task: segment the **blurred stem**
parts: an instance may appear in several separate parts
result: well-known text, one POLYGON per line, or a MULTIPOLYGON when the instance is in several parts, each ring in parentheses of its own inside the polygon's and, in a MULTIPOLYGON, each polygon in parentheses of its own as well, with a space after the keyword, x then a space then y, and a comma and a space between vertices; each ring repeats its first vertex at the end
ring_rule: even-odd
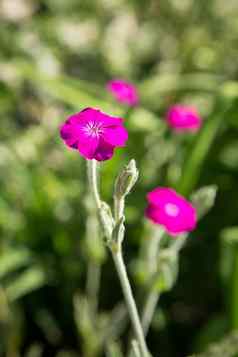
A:
POLYGON ((112 310, 109 322, 108 322, 107 326, 104 331, 103 339, 107 345, 108 340, 109 341, 114 341, 118 340, 119 336, 124 330, 128 320, 128 316, 126 307, 124 303, 125 302, 121 302, 112 310))
POLYGON ((188 233, 184 233, 184 234, 179 235, 176 239, 170 246, 169 248, 171 252, 175 253, 173 254, 178 254, 181 249, 182 249, 186 242, 188 235, 188 233))
POLYGON ((148 271, 150 275, 156 272, 158 263, 158 258, 160 246, 161 241, 165 233, 163 228, 157 227, 156 228, 152 227, 153 231, 151 237, 148 239, 147 256, 146 258, 147 262, 148 271))
POLYGON ((237 330, 238 328, 238 303, 237 305, 238 297, 238 278, 237 280, 238 274, 238 247, 235 243, 233 248, 234 252, 234 257, 232 273, 232 282, 231 301, 231 326, 233 330, 237 330))
MULTIPOLYGON (((142 315, 142 325, 145 336, 147 335, 148 331, 156 309, 160 295, 160 290, 150 290, 145 300, 145 304, 143 308, 142 315)), ((149 263, 151 267, 150 272, 151 278, 155 274, 158 269, 159 259, 159 249, 161 240, 165 234, 164 230, 161 228, 153 235, 150 244, 149 252, 151 249, 151 254, 147 255, 149 259, 153 259, 149 263)), ((169 248, 172 254, 176 254, 177 255, 184 245, 186 241, 187 234, 183 234, 176 238, 169 248)))
POLYGON ((87 296, 88 296, 92 310, 92 315, 94 316, 97 310, 98 304, 98 296, 100 284, 101 270, 101 268, 99 264, 90 260, 88 264, 87 278, 86 285, 87 296))
POLYGON ((132 346, 133 354, 134 352, 134 357, 140 357, 140 352, 138 344, 136 340, 133 340, 131 344, 132 346))
MULTIPOLYGON (((158 262, 160 246, 161 241, 165 233, 163 228, 153 227, 153 233, 149 240, 147 258, 146 256, 149 276, 152 277, 154 273, 158 270, 158 262)), ((142 311, 142 325, 145 336, 147 335, 158 301, 159 299, 160 293, 157 289, 156 291, 152 289, 153 290, 149 291, 145 299, 145 302, 142 311)))
POLYGON ((147 334, 152 321, 159 299, 160 295, 159 291, 155 290, 151 290, 153 291, 150 291, 146 299, 145 304, 143 308, 142 315, 142 326, 144 333, 145 337, 147 334))

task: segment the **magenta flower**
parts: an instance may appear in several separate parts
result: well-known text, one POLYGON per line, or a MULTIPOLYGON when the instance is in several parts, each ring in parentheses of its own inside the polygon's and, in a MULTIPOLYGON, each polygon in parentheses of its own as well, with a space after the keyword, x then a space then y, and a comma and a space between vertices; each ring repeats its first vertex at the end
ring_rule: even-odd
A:
POLYGON ((184 198, 180 195, 176 193, 173 189, 159 187, 148 193, 147 198, 148 202, 148 206, 145 213, 147 218, 148 218, 155 223, 164 226, 165 230, 171 235, 175 236, 179 234, 191 231, 196 227, 197 217, 195 208, 184 198))
POLYGON ((188 131, 193 132, 194 132, 198 131, 201 126, 202 122, 201 118, 197 112, 195 108, 188 106, 178 104, 173 106, 168 110, 166 118, 168 125, 173 129, 178 132, 188 131))
POLYGON ((95 159, 98 161, 102 161, 110 159, 112 157, 115 147, 124 147, 129 135, 123 125, 123 120, 120 118, 111 116, 100 111, 100 110, 92 108, 86 108, 80 112, 70 116, 60 129, 60 134, 66 145, 71 148, 78 150, 82 156, 88 159, 95 159))
POLYGON ((125 104, 129 106, 134 106, 138 104, 139 100, 139 96, 136 87, 132 84, 123 80, 117 79, 113 80, 112 80, 107 83, 107 89, 114 97, 117 101, 123 104, 125 104))

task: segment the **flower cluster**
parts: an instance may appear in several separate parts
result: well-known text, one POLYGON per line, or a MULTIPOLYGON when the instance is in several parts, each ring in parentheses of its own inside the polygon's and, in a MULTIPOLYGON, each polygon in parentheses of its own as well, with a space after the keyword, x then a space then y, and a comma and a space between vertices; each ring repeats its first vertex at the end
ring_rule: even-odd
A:
MULTIPOLYGON (((104 161, 110 159, 113 155, 115 147, 124 147, 129 136, 123 124, 123 119, 106 114, 95 108, 87 108, 69 117, 60 129, 60 133, 61 137, 67 146, 78 151, 86 159, 91 160, 104 161)), ((156 224, 162 225, 169 234, 175 236, 182 233, 191 231, 195 228, 197 219, 196 211, 192 204, 185 199, 170 188, 165 188, 159 187, 147 194, 148 205, 145 214, 147 218, 156 224)), ((188 131, 195 132, 201 127, 201 119, 194 108, 182 105, 174 105, 169 110, 166 117, 167 124, 177 132, 188 131)), ((139 103, 139 97, 136 88, 131 84, 122 80, 112 80, 107 85, 107 89, 113 94, 118 102, 133 106, 139 103)))

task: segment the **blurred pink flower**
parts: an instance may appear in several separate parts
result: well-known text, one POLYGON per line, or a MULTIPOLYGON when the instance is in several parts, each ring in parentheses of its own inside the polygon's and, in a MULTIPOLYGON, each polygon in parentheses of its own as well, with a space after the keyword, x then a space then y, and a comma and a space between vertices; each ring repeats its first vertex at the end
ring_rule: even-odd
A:
POLYGON ((117 101, 121 103, 126 104, 129 106, 134 106, 138 104, 139 100, 139 96, 136 87, 132 84, 123 80, 117 79, 108 82, 106 87, 108 91, 112 94, 117 101))
POLYGON ((175 236, 179 234, 191 231, 196 227, 197 217, 196 211, 192 204, 180 195, 176 193, 173 189, 167 188, 158 187, 152 191, 147 194, 148 205, 145 213, 147 218, 148 218, 155 223, 164 226, 165 230, 171 235, 175 236))
POLYGON ((123 125, 123 120, 120 118, 111 116, 100 111, 100 110, 93 108, 86 108, 80 112, 70 116, 60 129, 60 134, 66 145, 71 148, 78 150, 82 156, 88 159, 95 159, 98 161, 103 161, 111 158, 115 147, 124 147, 129 135, 123 125))
POLYGON ((178 105, 174 105, 168 110, 166 118, 168 125, 173 129, 178 132, 183 132, 187 131, 194 132, 198 131, 201 126, 202 122, 201 118, 197 112, 195 108, 188 106, 177 104, 178 105))

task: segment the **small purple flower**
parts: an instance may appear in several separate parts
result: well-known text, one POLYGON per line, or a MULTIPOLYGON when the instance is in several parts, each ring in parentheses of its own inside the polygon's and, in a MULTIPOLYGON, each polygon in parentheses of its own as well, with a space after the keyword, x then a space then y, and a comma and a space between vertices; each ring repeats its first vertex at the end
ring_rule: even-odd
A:
POLYGON ((197 220, 197 216, 196 211, 192 204, 183 197, 170 188, 158 187, 152 191, 147 194, 148 205, 145 213, 146 217, 155 223, 163 226, 170 235, 175 236, 179 234, 191 231, 196 227, 197 220))
POLYGON ((114 97, 119 103, 125 104, 129 106, 135 106, 138 104, 139 100, 139 96, 136 87, 132 84, 123 80, 117 79, 108 82, 106 88, 107 86, 107 89, 114 97))
POLYGON ((113 156, 114 148, 117 147, 124 147, 129 135, 123 125, 123 120, 120 118, 111 116, 100 111, 100 110, 93 108, 86 108, 80 112, 70 116, 60 129, 60 134, 66 145, 71 148, 78 150, 82 156, 88 159, 95 159, 98 161, 104 161, 109 159, 113 156))
POLYGON ((192 107, 178 104, 174 105, 168 110, 166 118, 168 125, 177 132, 183 132, 187 131, 194 132, 198 131, 201 127, 202 121, 196 109, 192 107))

